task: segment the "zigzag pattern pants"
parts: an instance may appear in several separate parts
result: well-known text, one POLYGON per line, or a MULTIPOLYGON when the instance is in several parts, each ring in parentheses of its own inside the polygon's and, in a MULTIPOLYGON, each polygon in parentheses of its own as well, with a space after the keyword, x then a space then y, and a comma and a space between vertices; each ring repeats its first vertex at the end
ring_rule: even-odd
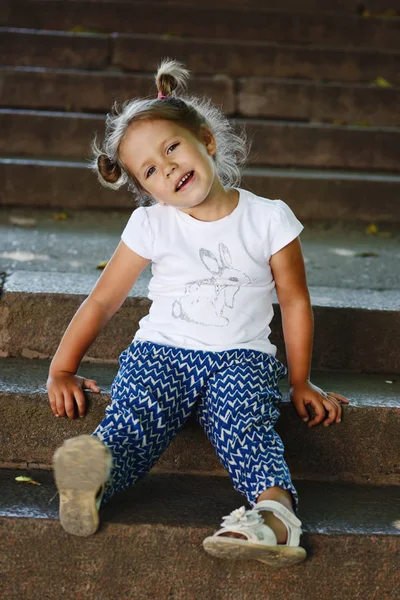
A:
POLYGON ((141 341, 134 341, 119 357, 119 370, 111 386, 111 402, 106 409, 105 417, 93 433, 111 449, 114 465, 103 498, 103 504, 114 494, 133 485, 150 470, 193 412, 212 444, 221 462, 230 475, 234 488, 245 496, 251 506, 255 505, 258 496, 269 487, 278 486, 292 493, 294 510, 298 511, 298 494, 292 483, 289 470, 283 456, 284 448, 280 437, 273 428, 280 414, 277 403, 282 397, 277 382, 287 375, 286 367, 274 357, 263 352, 245 349, 236 349, 220 352, 183 349, 141 341))

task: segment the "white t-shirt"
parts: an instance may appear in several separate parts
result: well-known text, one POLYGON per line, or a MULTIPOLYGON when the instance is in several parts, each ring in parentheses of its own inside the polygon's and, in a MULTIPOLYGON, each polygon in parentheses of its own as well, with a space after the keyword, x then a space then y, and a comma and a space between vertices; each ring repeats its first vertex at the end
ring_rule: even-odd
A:
POLYGON ((239 202, 231 214, 219 220, 210 222, 199 221, 176 208, 159 204, 137 208, 132 214, 121 236, 124 243, 138 254, 152 261, 152 277, 149 284, 149 298, 152 302, 149 314, 141 319, 134 339, 183 348, 217 351, 239 348, 259 350, 275 356, 277 348, 269 342, 270 329, 269 325, 273 317, 272 294, 275 284, 269 264, 270 257, 299 235, 304 228, 284 201, 266 199, 240 188, 236 188, 240 195, 239 202))

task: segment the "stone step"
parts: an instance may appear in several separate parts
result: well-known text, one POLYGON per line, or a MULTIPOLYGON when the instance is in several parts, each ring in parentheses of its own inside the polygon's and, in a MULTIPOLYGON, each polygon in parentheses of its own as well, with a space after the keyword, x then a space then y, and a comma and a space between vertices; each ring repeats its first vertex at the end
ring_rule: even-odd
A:
MULTIPOLYGON (((400 171, 400 128, 390 127, 373 127, 330 125, 321 123, 308 123, 285 121, 273 121, 249 119, 238 119, 230 121, 241 129, 245 127, 251 146, 249 165, 260 166, 294 166, 308 168, 360 169, 386 171, 400 171)), ((90 145, 96 133, 101 137, 105 127, 105 115, 10 109, 0 109, 0 129, 2 133, 0 141, 0 155, 34 158, 47 156, 65 159, 83 159, 90 155, 90 145)))
MULTIPOLYGON (((398 198, 399 194, 400 176, 381 173, 334 171, 321 171, 302 169, 246 168, 243 173, 242 187, 264 197, 286 199, 300 220, 378 222, 398 222, 400 218, 398 198)), ((26 206, 56 208, 62 209, 125 208, 134 207, 132 194, 124 189, 117 193, 103 187, 88 168, 88 163, 80 161, 65 161, 32 159, 0 158, 0 178, 3 183, 0 189, 0 206, 26 206), (26 181, 30 182, 27 190, 26 181)))
MULTIPOLYGON (((75 29, 97 33, 114 32, 126 33, 159 34, 171 39, 178 37, 206 37, 245 40, 261 40, 287 43, 317 44, 384 49, 400 49, 400 24, 398 19, 385 19, 365 18, 357 14, 336 14, 313 9, 307 13, 302 12, 302 7, 296 6, 288 10, 283 6, 255 6, 250 9, 244 6, 226 8, 216 3, 212 6, 188 5, 184 2, 169 5, 167 11, 163 2, 117 2, 118 11, 114 2, 101 2, 95 3, 88 1, 73 2, 38 0, 3 0, 0 16, 0 25, 5 27, 68 31, 75 29), (158 13, 162 18, 155 18, 158 13)), ((325 11, 331 9, 325 5, 325 11)))
MULTIPOLYGON (((368 375, 316 371, 312 375, 312 382, 327 391, 335 391, 350 399, 350 405, 343 405, 342 422, 326 428, 321 424, 310 429, 302 422, 289 398, 287 381, 281 382, 283 400, 279 405, 281 415, 275 428, 282 440, 285 448, 285 458, 295 479, 306 479, 380 485, 400 485, 400 439, 397 434, 400 424, 400 380, 398 376, 368 375)), ((103 417, 105 408, 110 400, 110 387, 118 369, 117 365, 82 364, 78 373, 96 380, 103 391, 99 394, 86 392, 88 410, 85 418, 72 420, 67 418, 57 419, 51 413, 45 386, 50 361, 1 358, 0 407, 3 434, 0 440, 0 467, 25 469, 30 468, 51 468, 51 459, 55 450, 64 440, 77 435, 92 433, 103 417)), ((155 466, 158 471, 199 472, 227 475, 201 427, 192 416, 155 466)))
POLYGON ((301 584, 301 597, 352 600, 356 598, 396 598, 400 560, 400 536, 398 516, 399 488, 304 482, 295 482, 300 498, 299 516, 303 532, 300 542, 307 552, 307 560, 288 569, 274 569, 256 561, 248 562, 226 561, 209 556, 202 548, 202 541, 218 529, 223 516, 245 503, 245 499, 233 490, 228 478, 185 475, 156 474, 150 475, 128 491, 113 498, 102 512, 102 526, 95 535, 84 539, 69 535, 61 529, 58 519, 58 502, 50 473, 31 471, 30 476, 42 484, 38 486, 15 482, 16 471, 2 471, 0 529, 7 542, 1 546, 2 581, 9 597, 25 599, 72 597, 96 599, 123 598, 138 600, 145 598, 180 598, 224 600, 287 600, 301 584))
MULTIPOLYGON (((280 10, 284 12, 293 12, 296 8, 301 12, 338 13, 344 13, 361 15, 366 12, 365 18, 397 18, 395 14, 397 10, 393 8, 393 2, 390 0, 368 0, 368 9, 357 0, 269 0, 268 7, 271 10, 280 10)), ((226 9, 233 8, 244 7, 248 9, 257 8, 266 10, 263 6, 263 0, 218 0, 217 4, 214 0, 203 0, 202 6, 213 7, 213 8, 222 7, 226 9)), ((197 0, 164 0, 163 5, 170 7, 180 5, 182 6, 189 5, 194 7, 199 6, 197 0)), ((133 0, 86 0, 93 3, 106 1, 118 5, 125 2, 130 2, 133 0)), ((68 0, 66 1, 81 3, 83 0, 68 0)), ((153 4, 156 2, 159 3, 159 0, 152 0, 153 4)))
MULTIPOLYGON (((384 88, 370 84, 355 83, 320 83, 301 79, 267 78, 257 77, 233 79, 222 73, 209 77, 196 77, 191 81, 188 95, 207 96, 228 115, 277 119, 354 123, 390 126, 400 124, 397 107, 400 101, 400 87, 384 88)), ((113 72, 23 67, 0 67, 0 107, 7 108, 43 109, 83 112, 98 112, 109 111, 114 102, 122 102, 135 97, 156 97, 153 75, 113 72)))
MULTIPOLYGON (((119 72, 103 72, 79 70, 14 67, 0 67, 0 106, 4 107, 15 108, 21 107, 25 108, 58 109, 67 111, 76 110, 84 110, 95 112, 106 111, 110 110, 115 101, 122 102, 135 97, 152 97, 157 95, 154 82, 154 76, 147 74, 130 74, 119 72)), ((205 95, 211 98, 213 102, 224 107, 224 111, 231 115, 234 111, 233 81, 229 77, 222 75, 215 75, 211 77, 196 77, 191 82, 190 94, 199 95, 205 95)))
POLYGON ((345 123, 361 122, 368 125, 399 125, 400 121, 397 108, 400 98, 400 87, 385 88, 362 84, 338 83, 334 82, 322 83, 299 80, 254 77, 252 78, 240 78, 237 82, 237 112, 240 116, 265 118, 331 122, 338 121, 345 123))
MULTIPOLYGON (((376 291, 326 287, 310 288, 315 320, 313 369, 336 369, 372 373, 400 373, 400 356, 398 352, 398 341, 400 334, 399 290, 376 291)), ((16 271, 5 282, 0 307, 0 321, 2 325, 0 340, 0 356, 8 357, 45 358, 52 357, 70 320, 97 280, 97 275, 87 275, 83 278, 80 273, 56 273, 16 271)), ((148 313, 150 302, 147 298, 147 285, 149 274, 148 268, 139 279, 123 305, 104 329, 86 355, 87 360, 114 361, 123 349, 129 345, 140 319, 148 313)), ((279 349, 279 357, 283 359, 284 346, 281 328, 279 306, 275 304, 276 319, 272 324, 273 335, 271 339, 279 349)))
MULTIPOLYGON (((66 273, 79 274, 82 279, 88 276, 93 277, 100 272, 96 268, 99 263, 108 259, 113 254, 132 210, 67 211, 67 220, 54 220, 55 211, 42 208, 20 207, 0 208, 0 272, 6 272, 8 276, 16 271, 66 273)), ((382 291, 400 289, 400 273, 398 268, 400 233, 397 223, 387 223, 379 226, 376 233, 369 234, 364 223, 345 222, 339 223, 309 221, 300 235, 309 286, 382 291)))
POLYGON ((134 72, 155 72, 161 56, 172 56, 181 61, 196 75, 225 74, 232 77, 249 76, 296 78, 331 81, 372 82, 379 76, 384 78, 393 85, 400 83, 400 52, 371 49, 357 49, 320 46, 284 45, 274 43, 201 38, 185 39, 146 34, 138 35, 113 34, 112 36, 0 28, 0 49, 3 64, 14 66, 80 69, 109 69, 116 68, 134 72))

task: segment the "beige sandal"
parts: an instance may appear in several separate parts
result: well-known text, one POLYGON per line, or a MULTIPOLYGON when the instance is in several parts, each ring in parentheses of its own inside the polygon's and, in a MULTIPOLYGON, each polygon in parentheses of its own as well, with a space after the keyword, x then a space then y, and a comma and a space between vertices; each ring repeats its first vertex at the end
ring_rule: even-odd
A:
POLYGON ((111 471, 112 459, 110 450, 96 436, 82 435, 77 437, 66 440, 61 447, 56 450, 53 457, 53 464, 55 480, 60 496, 60 521, 62 526, 68 533, 79 536, 88 536, 95 533, 99 525, 99 518, 98 513, 104 492, 105 483, 111 471))
POLYGON ((220 558, 242 560, 254 559, 274 567, 285 567, 303 561, 307 556, 305 549, 299 546, 300 537, 302 533, 300 520, 289 510, 279 502, 271 500, 260 501, 252 510, 246 510, 244 506, 231 512, 228 516, 223 517, 222 528, 203 541, 203 547, 210 554, 220 558), (288 531, 286 544, 278 544, 276 536, 273 530, 265 524, 260 511, 271 510, 276 517, 282 520, 288 531), (238 533, 246 537, 247 540, 220 535, 224 533, 238 533))

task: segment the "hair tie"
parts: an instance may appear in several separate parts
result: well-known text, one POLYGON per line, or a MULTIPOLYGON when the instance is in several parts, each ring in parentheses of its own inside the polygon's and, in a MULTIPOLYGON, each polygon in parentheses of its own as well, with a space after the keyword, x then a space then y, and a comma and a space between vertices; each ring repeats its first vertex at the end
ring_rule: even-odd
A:
POLYGON ((167 98, 167 96, 163 95, 162 92, 159 92, 157 98, 160 99, 167 98))

